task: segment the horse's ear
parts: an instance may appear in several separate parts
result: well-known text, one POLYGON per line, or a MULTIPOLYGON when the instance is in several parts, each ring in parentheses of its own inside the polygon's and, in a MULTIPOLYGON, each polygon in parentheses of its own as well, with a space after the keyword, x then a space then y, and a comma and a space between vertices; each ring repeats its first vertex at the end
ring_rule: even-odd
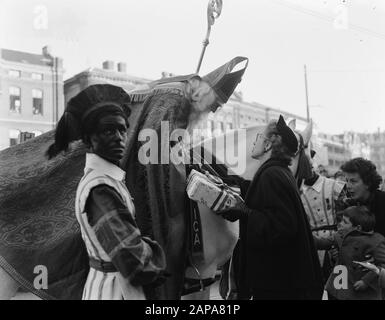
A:
POLYGON ((308 145, 310 141, 312 136, 313 126, 313 122, 314 121, 310 120, 307 126, 302 133, 302 135, 304 142, 305 145, 308 145))
POLYGON ((292 119, 290 122, 289 120, 288 127, 294 131, 295 131, 296 127, 296 119, 292 119))

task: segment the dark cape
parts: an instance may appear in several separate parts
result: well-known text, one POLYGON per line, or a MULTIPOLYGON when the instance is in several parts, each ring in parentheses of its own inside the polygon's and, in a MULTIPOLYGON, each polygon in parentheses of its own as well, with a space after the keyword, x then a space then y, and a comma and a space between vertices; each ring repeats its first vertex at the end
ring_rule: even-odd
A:
POLYGON ((157 241, 165 251, 167 266, 167 271, 170 275, 165 284, 155 289, 145 288, 146 296, 153 299, 179 299, 182 293, 185 265, 187 257, 186 242, 186 222, 188 218, 189 202, 186 196, 186 171, 184 165, 177 166, 173 164, 161 164, 161 143, 168 154, 171 143, 161 141, 161 121, 166 121, 169 125, 170 134, 174 129, 186 129, 188 122, 188 117, 191 106, 185 97, 183 87, 165 91, 161 90, 147 97, 143 105, 142 116, 138 124, 140 129, 154 129, 160 142, 154 145, 158 147, 158 158, 159 164, 141 164, 138 160, 138 154, 141 148, 147 143, 139 141, 138 137, 139 131, 134 132, 133 146, 128 149, 127 156, 124 161, 124 167, 127 171, 126 178, 126 184, 134 199, 137 223, 143 234, 157 241))
POLYGON ((277 159, 269 159, 259 168, 250 185, 245 199, 246 205, 254 211, 240 222, 240 253, 238 275, 239 298, 246 299, 252 296, 256 299, 321 299, 323 290, 321 271, 318 258, 306 214, 293 176, 287 164, 277 159))
MULTIPOLYGON (((76 188, 83 174, 86 149, 81 142, 73 143, 69 151, 50 160, 45 157, 45 152, 54 139, 54 130, 24 143, 0 152, 0 266, 6 271, 25 289, 44 299, 81 299, 83 289, 89 269, 88 258, 74 212, 76 188), (32 285, 37 274, 33 272, 36 265, 46 266, 48 270, 48 290, 36 290, 32 285)), ((165 284, 156 291, 146 287, 147 298, 174 299, 179 298, 182 289, 185 264, 185 222, 188 202, 185 196, 185 168, 166 164, 155 164, 141 165, 138 160, 138 149, 145 143, 138 141, 139 131, 144 128, 153 128, 159 133, 161 120, 170 121, 170 132, 176 128, 186 128, 191 105, 184 96, 183 83, 172 86, 152 89, 130 94, 132 102, 127 110, 130 126, 128 135, 126 152, 122 167, 127 171, 126 184, 134 198, 138 225, 144 235, 152 236, 165 249, 168 268, 171 275, 165 284)))

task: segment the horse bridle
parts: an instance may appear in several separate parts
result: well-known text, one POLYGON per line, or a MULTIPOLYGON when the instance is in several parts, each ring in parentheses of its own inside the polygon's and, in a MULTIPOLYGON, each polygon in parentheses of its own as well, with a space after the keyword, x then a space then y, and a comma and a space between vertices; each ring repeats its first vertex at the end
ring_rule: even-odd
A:
MULTIPOLYGON (((301 134, 299 132, 298 134, 300 139, 299 143, 299 147, 296 153, 295 154, 295 158, 297 155, 301 156, 300 152, 301 153, 309 146, 304 144, 304 140, 301 134)), ((298 165, 296 171, 295 176, 296 181, 298 178, 299 171, 299 167, 298 165)))

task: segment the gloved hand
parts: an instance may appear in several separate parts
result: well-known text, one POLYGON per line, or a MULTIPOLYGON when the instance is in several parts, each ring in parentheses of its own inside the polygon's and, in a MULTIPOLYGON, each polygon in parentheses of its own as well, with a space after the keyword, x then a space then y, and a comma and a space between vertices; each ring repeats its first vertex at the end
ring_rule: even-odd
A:
POLYGON ((171 275, 171 274, 165 271, 164 271, 159 274, 159 275, 156 279, 156 280, 151 283, 150 286, 154 288, 161 286, 171 275))
POLYGON ((339 254, 339 250, 334 245, 329 251, 330 257, 334 265, 338 260, 339 254))
POLYGON ((358 281, 353 284, 354 290, 359 291, 363 291, 367 289, 368 287, 368 285, 362 280, 360 280, 358 281))
POLYGON ((234 222, 240 219, 245 218, 250 214, 252 210, 247 207, 243 201, 242 202, 238 202, 236 206, 231 208, 230 208, 217 212, 217 214, 221 216, 225 219, 231 222, 234 222))

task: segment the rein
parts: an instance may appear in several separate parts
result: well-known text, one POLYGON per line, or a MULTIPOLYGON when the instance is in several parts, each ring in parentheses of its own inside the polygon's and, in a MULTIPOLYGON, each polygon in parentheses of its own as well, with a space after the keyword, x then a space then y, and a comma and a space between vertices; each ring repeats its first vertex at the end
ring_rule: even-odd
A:
POLYGON ((307 146, 304 145, 304 141, 303 138, 301 134, 299 134, 300 139, 299 150, 297 152, 296 157, 298 157, 298 159, 296 171, 294 176, 296 180, 298 180, 299 170, 299 161, 301 156, 303 156, 303 152, 304 150, 307 146))

